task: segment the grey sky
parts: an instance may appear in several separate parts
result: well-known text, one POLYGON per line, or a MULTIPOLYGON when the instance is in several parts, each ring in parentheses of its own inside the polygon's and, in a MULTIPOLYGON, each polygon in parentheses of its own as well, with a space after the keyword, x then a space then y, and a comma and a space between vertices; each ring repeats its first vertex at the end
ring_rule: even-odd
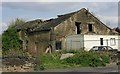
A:
POLYGON ((96 16, 103 22, 108 24, 108 26, 112 28, 118 26, 118 2, 58 2, 60 3, 54 2, 3 2, 2 5, 2 25, 3 23, 2 27, 4 31, 8 26, 10 21, 15 19, 16 18, 21 18, 26 20, 26 21, 40 18, 42 19, 46 19, 53 18, 57 17, 58 14, 64 14, 76 11, 81 9, 82 8, 89 8, 90 12, 91 12, 96 16))

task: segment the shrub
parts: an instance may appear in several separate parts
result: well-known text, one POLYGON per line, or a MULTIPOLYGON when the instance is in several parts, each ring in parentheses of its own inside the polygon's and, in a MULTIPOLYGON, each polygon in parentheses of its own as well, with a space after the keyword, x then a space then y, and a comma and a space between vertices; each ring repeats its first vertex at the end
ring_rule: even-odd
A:
POLYGON ((19 40, 18 34, 16 29, 14 28, 9 28, 9 29, 5 31, 2 35, 2 47, 3 51, 5 51, 11 49, 20 49, 21 47, 21 42, 22 44, 21 40, 19 40))
POLYGON ((20 19, 16 19, 14 22, 10 23, 10 25, 7 30, 3 32, 2 37, 2 50, 5 51, 11 49, 21 49, 22 45, 22 42, 19 38, 17 30, 15 27, 23 24, 24 23, 26 23, 24 21, 20 19))
POLYGON ((77 67, 92 67, 105 66, 107 62, 108 64, 110 59, 110 58, 108 54, 104 53, 93 52, 89 52, 82 50, 61 50, 63 51, 58 51, 54 53, 50 54, 46 54, 40 57, 41 62, 38 67, 40 68, 38 69, 42 68, 43 67, 45 69, 62 68, 66 68, 77 67), (74 53, 75 55, 71 57, 61 60, 60 61, 60 57, 63 53, 64 54, 67 53, 74 53), (42 67, 41 66, 42 64, 42 67))
POLYGON ((64 59, 64 62, 62 63, 67 63, 79 65, 84 66, 89 66, 94 67, 101 66, 105 66, 107 62, 108 64, 109 62, 109 56, 105 55, 101 55, 100 53, 94 52, 85 52, 83 53, 74 55, 73 57, 68 58, 64 59))

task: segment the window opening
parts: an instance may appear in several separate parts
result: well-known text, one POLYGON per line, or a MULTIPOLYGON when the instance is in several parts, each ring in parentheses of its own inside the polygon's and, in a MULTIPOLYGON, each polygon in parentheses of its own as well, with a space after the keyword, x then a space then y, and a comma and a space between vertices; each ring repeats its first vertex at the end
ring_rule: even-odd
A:
POLYGON ((92 24, 88 24, 89 33, 90 32, 92 32, 93 31, 92 24))
POLYGON ((81 33, 81 29, 80 24, 82 23, 78 22, 75 22, 76 28, 76 34, 80 34, 81 33))
POLYGON ((103 45, 103 38, 100 38, 100 45, 103 45))

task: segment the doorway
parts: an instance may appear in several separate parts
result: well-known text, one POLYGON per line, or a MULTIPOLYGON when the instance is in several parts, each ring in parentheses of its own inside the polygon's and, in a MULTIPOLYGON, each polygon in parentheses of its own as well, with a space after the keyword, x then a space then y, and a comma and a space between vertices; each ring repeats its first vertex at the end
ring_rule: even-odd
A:
POLYGON ((61 41, 57 41, 56 44, 56 50, 61 50, 62 48, 62 42, 61 41))

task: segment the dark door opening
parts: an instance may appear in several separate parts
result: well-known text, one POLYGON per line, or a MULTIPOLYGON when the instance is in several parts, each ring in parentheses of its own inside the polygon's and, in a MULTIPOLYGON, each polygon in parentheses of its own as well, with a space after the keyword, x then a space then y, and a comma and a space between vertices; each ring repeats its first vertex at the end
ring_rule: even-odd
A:
POLYGON ((57 41, 56 44, 56 50, 61 50, 62 49, 61 46, 62 48, 61 44, 62 45, 61 41, 57 41))
POLYGON ((88 24, 89 33, 90 32, 92 32, 93 31, 92 24, 88 24))
POLYGON ((100 45, 103 45, 103 38, 100 38, 100 45))
POLYGON ((80 22, 75 22, 76 28, 76 33, 79 34, 81 33, 80 23, 81 24, 80 22))

